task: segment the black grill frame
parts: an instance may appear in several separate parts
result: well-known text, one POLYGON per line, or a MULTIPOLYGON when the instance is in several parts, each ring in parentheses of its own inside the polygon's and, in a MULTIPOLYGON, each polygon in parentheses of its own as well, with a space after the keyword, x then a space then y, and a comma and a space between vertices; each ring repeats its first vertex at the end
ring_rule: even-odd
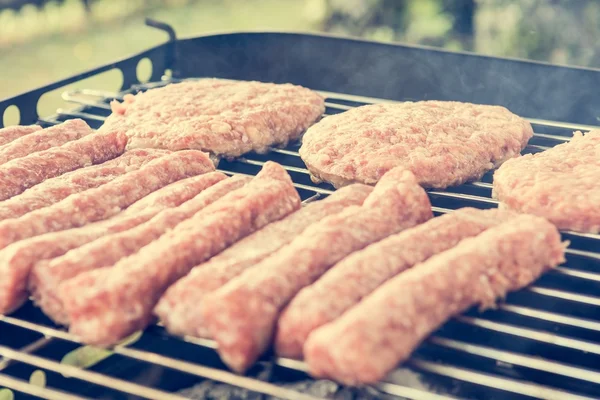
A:
MULTIPOLYGON (((537 152, 568 140, 573 129, 590 130, 599 122, 594 110, 600 110, 600 99, 594 92, 600 82, 600 70, 576 68, 450 52, 414 46, 391 45, 327 36, 279 33, 234 33, 179 40, 171 33, 169 42, 136 55, 0 102, 0 116, 9 105, 20 107, 22 124, 35 123, 50 125, 78 116, 98 128, 109 109, 108 102, 127 94, 187 78, 213 77, 297 83, 322 92, 326 96, 327 114, 341 112, 354 106, 376 102, 434 99, 455 100, 504 105, 520 115, 529 116, 536 134, 524 152, 537 152), (83 89, 64 93, 63 98, 79 107, 40 119, 35 106, 43 94, 117 67, 124 75, 123 92, 113 95, 83 89), (141 84, 134 73, 139 60, 148 57, 154 65, 150 84, 141 84), (171 78, 163 75, 168 68, 172 71, 171 78)), ((491 399, 519 398, 570 399, 600 398, 600 297, 595 296, 600 286, 600 236, 563 231, 563 238, 571 241, 566 264, 545 275, 531 287, 511 295, 497 309, 480 314, 474 309, 446 324, 417 350, 413 358, 375 388, 381 392, 412 399, 482 398, 491 399)), ((168 393, 207 378, 285 398, 299 398, 299 393, 283 388, 279 383, 305 378, 303 363, 293 360, 263 358, 263 364, 274 362, 273 385, 228 373, 215 355, 213 341, 171 337, 159 326, 152 326, 136 343, 115 348, 113 355, 88 370, 72 370, 52 360, 59 360, 65 353, 79 346, 76 339, 53 324, 29 303, 11 316, 0 317, 0 385, 37 397, 68 399, 67 390, 81 397, 128 398, 126 394, 143 398, 169 398, 168 393), (47 372, 49 390, 37 388, 23 381, 36 367, 47 372), (63 378, 61 372, 80 379, 63 378)), ((314 185, 297 154, 297 143, 285 149, 275 149, 268 155, 249 154, 232 162, 222 162, 219 168, 225 172, 255 174, 263 162, 271 158, 287 167, 305 203, 327 195, 334 189, 326 184, 314 185)), ((445 191, 428 191, 437 215, 464 206, 491 208, 498 204, 491 197, 491 173, 478 181, 445 191)))

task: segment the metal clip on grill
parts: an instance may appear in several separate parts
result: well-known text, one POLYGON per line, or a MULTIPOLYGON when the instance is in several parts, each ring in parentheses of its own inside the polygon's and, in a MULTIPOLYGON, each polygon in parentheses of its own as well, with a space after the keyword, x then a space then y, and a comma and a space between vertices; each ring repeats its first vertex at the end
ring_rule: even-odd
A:
MULTIPOLYGON (((593 93, 600 83, 600 71, 476 56, 408 46, 387 45, 331 37, 288 34, 247 34, 241 33, 172 41, 130 58, 0 102, 0 113, 12 104, 20 108, 24 123, 54 124, 72 118, 81 118, 98 128, 110 110, 108 103, 129 93, 184 79, 212 77, 297 83, 319 91, 326 97, 326 114, 340 113, 359 105, 385 101, 440 99, 504 105, 517 114, 528 116, 536 132, 525 152, 538 152, 569 140, 573 130, 595 129, 595 110, 600 109, 600 98, 593 93), (35 111, 38 98, 44 93, 113 68, 118 68, 125 74, 124 90, 117 94, 83 89, 64 93, 62 99, 77 106, 70 110, 59 109, 54 116, 39 118, 35 111), (135 65, 146 56, 153 62, 153 83, 143 84, 135 81, 135 65), (160 79, 166 68, 177 72, 175 77, 160 79), (500 86, 500 76, 514 84, 500 86), (454 78, 457 74, 470 78, 465 82, 454 78), (556 88, 540 82, 554 81, 556 88)), ((377 393, 407 399, 531 399, 599 399, 600 393, 600 235, 563 232, 564 238, 571 241, 566 264, 543 276, 532 286, 509 296, 498 308, 481 314, 473 310, 449 322, 417 349, 411 359, 373 388, 377 393)), ((117 399, 133 397, 169 399, 185 399, 178 390, 203 382, 220 382, 249 392, 287 399, 313 399, 321 395, 302 393, 297 382, 310 386, 303 362, 287 359, 262 360, 261 364, 272 368, 266 380, 232 374, 219 362, 213 341, 169 336, 160 325, 151 327, 133 343, 119 345, 87 370, 61 362, 65 355, 81 347, 76 338, 56 327, 30 304, 10 316, 0 316, 0 385, 23 394, 51 399, 80 399, 101 395, 117 399), (45 372, 45 387, 28 382, 29 375, 38 369, 45 372)), ((222 161, 219 168, 225 173, 254 175, 267 160, 279 161, 290 173, 305 203, 332 194, 333 188, 327 184, 314 185, 297 152, 298 143, 283 149, 274 149, 267 155, 250 154, 231 162, 222 161)), ((496 208, 497 202, 491 198, 492 174, 487 174, 481 180, 443 191, 428 191, 436 214, 446 213, 461 207, 496 208)))

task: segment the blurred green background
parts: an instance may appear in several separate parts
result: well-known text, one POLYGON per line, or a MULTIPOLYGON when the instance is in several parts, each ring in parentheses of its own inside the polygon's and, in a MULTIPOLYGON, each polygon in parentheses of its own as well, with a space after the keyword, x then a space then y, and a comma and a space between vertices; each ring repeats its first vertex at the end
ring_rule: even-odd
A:
MULTIPOLYGON (((600 67, 599 37, 600 31, 600 1, 592 0, 286 0, 0 0, 0 98, 4 98, 137 52, 166 40, 164 33, 145 27, 143 20, 147 16, 173 24, 179 36, 192 36, 218 31, 245 30, 285 30, 325 32, 362 37, 380 41, 394 41, 423 44, 457 50, 467 50, 485 54, 535 59, 555 63, 600 67)), ((96 88, 114 90, 120 85, 114 76, 108 75, 89 84, 96 88)), ((42 106, 43 110, 58 106, 57 98, 42 106)))

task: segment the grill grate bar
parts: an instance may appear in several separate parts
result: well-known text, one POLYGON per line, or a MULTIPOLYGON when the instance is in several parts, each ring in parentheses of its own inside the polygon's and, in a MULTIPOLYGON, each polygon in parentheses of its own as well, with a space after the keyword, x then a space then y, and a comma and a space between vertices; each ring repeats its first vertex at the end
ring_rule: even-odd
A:
POLYGON ((600 332, 600 323, 594 321, 578 318, 563 315, 529 308, 528 307, 518 306, 507 304, 501 304, 497 307, 502 310, 521 315, 546 321, 554 322, 558 323, 600 332))
POLYGON ((104 117, 93 114, 88 113, 75 110, 70 110, 58 109, 57 112, 58 115, 65 117, 79 118, 93 120, 97 121, 104 122, 106 118, 104 117))
POLYGON ((554 289, 545 288, 537 286, 531 286, 528 290, 535 293, 547 296, 559 298, 579 303, 589 304, 595 306, 600 306, 600 298, 576 294, 554 289))
MULTIPOLYGON (((232 373, 179 360, 149 352, 120 346, 116 346, 111 350, 116 354, 170 368, 205 378, 214 380, 268 395, 293 400, 315 400, 315 398, 288 389, 284 389, 272 384, 240 376, 232 373)), ((65 331, 10 317, 0 315, 0 321, 8 323, 52 337, 76 343, 81 343, 77 337, 65 331)), ((216 346, 213 341, 198 339, 190 342, 214 349, 216 346)), ((88 381, 108 387, 114 387, 121 391, 120 383, 114 383, 110 386, 87 379, 88 381)), ((51 366, 40 366, 58 372, 61 371, 51 366)), ((0 355, 3 355, 4 348, 0 345, 0 355)), ((54 367, 63 367, 62 364, 54 363, 54 367)), ((147 397, 153 398, 170 399, 166 397, 147 397)), ((65 374, 79 377, 67 371, 65 374)), ((19 359, 11 356, 6 358, 17 360, 19 359)), ((148 389, 143 386, 132 384, 141 388, 148 389)), ((182 399, 178 395, 172 399, 182 399)), ((27 361, 18 360, 30 364, 36 365, 27 361)), ((64 366, 70 369, 75 367, 64 366)), ((142 396, 142 394, 131 393, 142 396)), ((101 377, 104 375, 96 374, 101 377)))
POLYGON ((593 398, 577 395, 554 389, 548 387, 506 378, 502 378, 458 367, 442 365, 420 359, 412 359, 409 364, 419 369, 448 377, 514 393, 522 394, 541 399, 550 400, 594 400, 593 398))
POLYGON ((429 190, 428 193, 434 195, 438 196, 464 200, 469 200, 476 201, 487 204, 498 205, 498 201, 488 198, 480 196, 466 194, 450 192, 443 192, 435 190, 429 190))
MULTIPOLYGON (((25 353, 31 353, 40 349, 51 343, 54 339, 46 337, 43 337, 19 349, 20 352, 25 353)), ((9 359, 2 358, 0 361, 0 372, 4 369, 13 364, 13 360, 9 359)))
POLYGON ((148 362, 195 375, 253 391, 289 400, 316 400, 315 397, 291 390, 283 388, 273 384, 258 380, 241 376, 225 371, 179 360, 153 353, 130 348, 120 347, 116 347, 115 353, 139 360, 148 362))
MULTIPOLYGON (((85 95, 84 91, 77 93, 73 91, 66 91, 61 94, 62 99, 68 102, 86 106, 98 108, 106 110, 111 110, 110 104, 102 103, 97 101, 89 100, 83 98, 79 98, 78 95, 85 95)), ((96 95, 89 95, 93 97, 99 97, 96 95)))
POLYGON ((570 254, 592 259, 596 260, 600 260, 600 254, 587 251, 580 250, 576 249, 568 248, 564 251, 568 254, 570 254))
MULTIPOLYGON (((255 386, 249 387, 245 386, 246 382, 238 381, 239 377, 252 382, 267 383, 243 377, 224 371, 178 360, 146 351, 117 346, 113 349, 114 353, 124 356, 178 370, 201 377, 215 380, 262 393, 274 395, 270 390, 282 389, 276 386, 262 390, 256 390, 255 386)), ((531 329, 522 328, 478 318, 459 316, 454 319, 466 324, 555 345, 600 355, 600 345, 559 336, 531 329)), ((10 317, 0 316, 0 321, 8 323, 49 336, 73 342, 80 343, 76 337, 64 331, 10 317)), ((539 359, 522 355, 518 355, 502 350, 489 349, 487 353, 475 353, 483 356, 490 355, 489 357, 519 365, 540 369, 535 367, 539 359), (492 357, 490 352, 494 352, 497 356, 492 357), (508 360, 512 358, 514 362, 508 360)), ((593 372, 585 369, 567 366, 571 368, 562 373, 560 369, 561 365, 556 363, 551 371, 557 373, 569 376, 577 371, 577 377, 595 382, 592 377, 596 375, 586 375, 593 372)), ((277 358, 274 363, 283 367, 306 372, 306 365, 301 361, 282 358, 277 358)), ((188 337, 184 337, 184 341, 216 350, 216 343, 211 340, 188 337)), ((473 353, 473 348, 481 347, 464 343, 464 347, 449 346, 455 349, 467 353, 473 353)), ((445 339, 433 337, 431 341, 437 344, 444 343, 445 339)), ((288 397, 279 393, 278 397, 294 399, 299 397, 288 397)), ((401 387, 390 382, 383 382, 386 384, 401 387)), ((545 369, 549 364, 541 364, 545 369)), ((431 364, 442 366, 436 362, 431 364)), ((0 346, 0 355, 3 350, 0 346)), ((463 342, 453 341, 459 343, 463 342)))
POLYGON ((557 267, 552 270, 564 275, 575 277, 592 281, 600 282, 600 274, 593 273, 576 270, 569 268, 561 267, 557 267))
POLYGON ((437 345, 482 357, 520 366, 569 377, 594 383, 600 383, 600 373, 568 365, 539 358, 530 357, 507 351, 501 351, 485 346, 474 345, 461 341, 433 336, 428 341, 437 345))
POLYGON ((0 354, 4 357, 40 368, 49 370, 109 388, 113 388, 132 395, 150 399, 179 400, 186 400, 184 397, 159 390, 147 387, 87 370, 74 367, 69 365, 61 364, 57 362, 17 351, 0 345, 0 354))
MULTIPOLYGON (((239 157, 241 158, 236 158, 236 161, 246 164, 256 166, 262 166, 267 162, 248 159, 244 157, 239 157)), ((298 167, 283 165, 282 165, 284 169, 288 171, 300 173, 308 175, 310 175, 310 173, 307 169, 298 167)))
POLYGON ((537 330, 527 328, 523 328, 507 324, 496 322, 480 318, 461 316, 454 318, 458 321, 469 325, 524 338, 536 341, 581 351, 600 355, 600 345, 575 339, 560 336, 537 330))
POLYGON ((385 393, 404 398, 408 398, 412 400, 458 400, 454 397, 445 396, 408 387, 405 387, 393 384, 387 383, 380 383, 375 385, 378 390, 385 393))
POLYGON ((53 389, 45 388, 37 386, 25 381, 0 374, 0 386, 8 388, 33 396, 50 400, 86 400, 86 398, 73 395, 53 389))

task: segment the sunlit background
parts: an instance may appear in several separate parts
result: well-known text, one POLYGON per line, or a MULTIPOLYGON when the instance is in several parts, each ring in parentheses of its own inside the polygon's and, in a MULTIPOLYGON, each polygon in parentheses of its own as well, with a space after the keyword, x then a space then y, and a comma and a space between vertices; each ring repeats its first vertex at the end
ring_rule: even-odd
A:
MULTIPOLYGON (((600 67, 600 1, 594 0, 328 0, 40 0, 0 0, 0 98, 7 97, 134 53, 160 43, 166 39, 164 33, 145 27, 143 20, 148 16, 172 24, 179 36, 195 36, 217 31, 246 30, 286 30, 336 33, 389 42, 393 41, 427 45, 499 56, 526 58, 563 64, 600 67)), ((99 85, 114 90, 116 84, 107 76, 99 85)))

